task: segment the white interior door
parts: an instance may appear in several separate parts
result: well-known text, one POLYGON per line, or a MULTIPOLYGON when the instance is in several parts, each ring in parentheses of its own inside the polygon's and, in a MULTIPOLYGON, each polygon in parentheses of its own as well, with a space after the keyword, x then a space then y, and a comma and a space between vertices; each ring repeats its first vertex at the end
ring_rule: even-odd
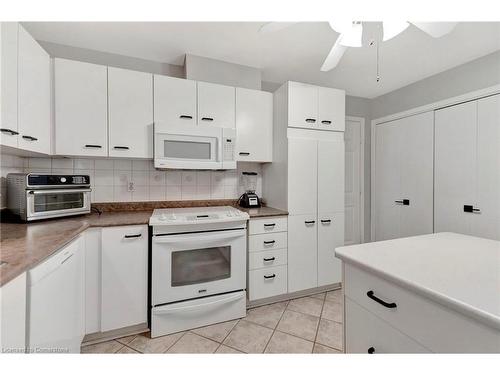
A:
POLYGON ((362 124, 360 120, 355 120, 347 119, 345 130, 345 236, 344 240, 346 245, 361 243, 360 216, 360 205, 363 203, 360 201, 361 193, 360 176, 361 162, 360 158, 361 148, 361 128, 362 124))

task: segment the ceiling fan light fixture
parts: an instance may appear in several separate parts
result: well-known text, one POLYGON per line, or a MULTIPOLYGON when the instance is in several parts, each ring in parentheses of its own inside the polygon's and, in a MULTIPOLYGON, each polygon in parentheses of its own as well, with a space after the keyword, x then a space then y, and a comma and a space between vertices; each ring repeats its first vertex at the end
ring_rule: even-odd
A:
POLYGON ((348 47, 362 47, 362 36, 363 28, 361 22, 352 22, 351 27, 342 32, 339 43, 343 46, 348 47))
POLYGON ((383 21, 383 41, 386 41, 391 39, 399 34, 405 30, 409 25, 410 24, 406 21, 383 21))

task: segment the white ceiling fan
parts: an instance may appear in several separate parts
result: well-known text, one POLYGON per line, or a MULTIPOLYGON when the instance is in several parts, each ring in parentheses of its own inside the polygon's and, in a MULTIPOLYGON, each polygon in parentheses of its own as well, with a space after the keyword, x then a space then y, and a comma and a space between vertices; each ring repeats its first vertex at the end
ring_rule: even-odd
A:
MULTIPOLYGON (((340 34, 322 65, 320 71, 328 71, 336 67, 348 47, 362 47, 363 22, 359 21, 353 22, 328 22, 331 28, 340 34)), ((396 21, 382 21, 383 37, 382 41, 386 41, 396 36, 405 30, 410 24, 410 23, 434 38, 442 37, 452 31, 458 22, 418 22, 396 21)), ((296 22, 271 22, 265 24, 260 28, 259 32, 263 33, 272 32, 284 29, 292 25, 296 24, 296 22)))

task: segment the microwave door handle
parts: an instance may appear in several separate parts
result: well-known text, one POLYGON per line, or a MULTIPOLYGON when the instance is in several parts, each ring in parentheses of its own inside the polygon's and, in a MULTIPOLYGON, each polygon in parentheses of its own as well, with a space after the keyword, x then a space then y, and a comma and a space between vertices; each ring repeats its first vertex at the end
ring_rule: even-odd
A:
POLYGON ((49 194, 70 193, 91 192, 91 188, 81 189, 75 189, 70 188, 66 189, 43 189, 39 190, 29 189, 27 190, 32 194, 38 195, 38 194, 42 195, 43 194, 49 194))
POLYGON ((164 244, 173 244, 171 243, 180 244, 206 242, 212 242, 224 239, 236 238, 241 237, 246 235, 246 231, 242 229, 240 230, 220 233, 218 234, 213 234, 209 235, 205 234, 196 236, 190 235, 176 235, 154 236, 153 243, 164 244))

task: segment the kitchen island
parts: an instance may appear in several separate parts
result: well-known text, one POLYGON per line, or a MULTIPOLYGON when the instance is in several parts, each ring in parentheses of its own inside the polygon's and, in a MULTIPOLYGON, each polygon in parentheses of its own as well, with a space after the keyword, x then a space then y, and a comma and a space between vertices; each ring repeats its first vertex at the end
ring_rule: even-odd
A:
POLYGON ((345 329, 344 341, 347 353, 361 352, 368 353, 393 352, 500 352, 500 242, 453 233, 439 233, 337 248, 335 253, 343 262, 343 270, 345 329))

